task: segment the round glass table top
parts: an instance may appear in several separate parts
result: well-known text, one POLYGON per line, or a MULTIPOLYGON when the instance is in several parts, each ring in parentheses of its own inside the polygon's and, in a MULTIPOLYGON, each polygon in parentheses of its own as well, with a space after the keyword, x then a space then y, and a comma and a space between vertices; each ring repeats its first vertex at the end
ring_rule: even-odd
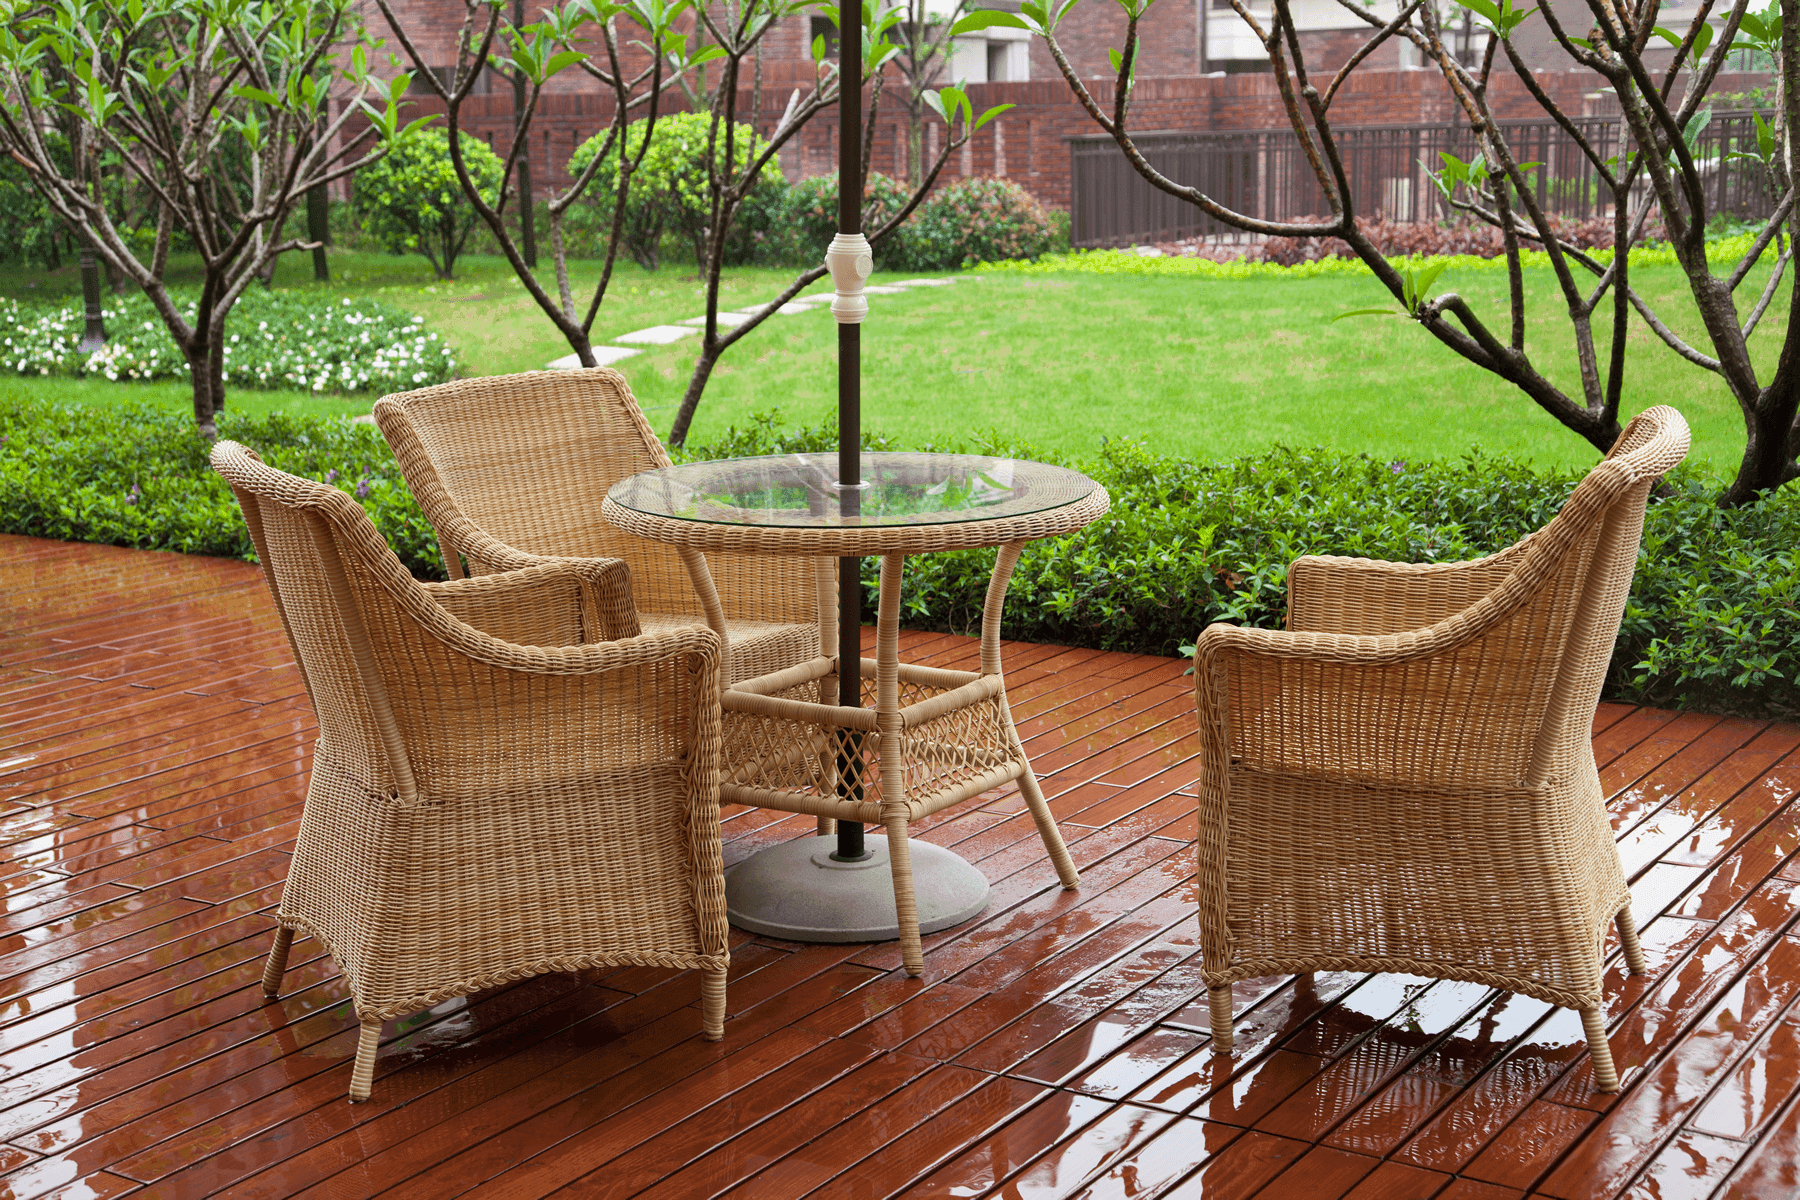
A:
POLYGON ((1026 516, 1077 502, 1093 494, 1100 485, 1072 469, 1024 460, 971 455, 912 452, 865 452, 861 457, 862 486, 852 490, 838 487, 838 456, 834 451, 690 463, 637 474, 614 484, 607 497, 624 508, 650 516, 705 523, 800 528, 827 528, 947 524, 1026 516))

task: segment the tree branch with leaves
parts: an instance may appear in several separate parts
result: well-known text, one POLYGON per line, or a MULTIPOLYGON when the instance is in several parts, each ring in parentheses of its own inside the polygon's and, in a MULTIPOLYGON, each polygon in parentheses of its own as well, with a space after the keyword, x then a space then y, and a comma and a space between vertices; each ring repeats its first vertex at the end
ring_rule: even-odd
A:
POLYGON ((384 87, 370 74, 369 51, 349 0, 271 0, 254 6, 231 0, 62 0, 54 4, 0 0, 0 149, 22 165, 53 211, 90 243, 108 266, 145 291, 189 365, 196 425, 208 439, 216 435, 215 415, 224 407, 225 321, 244 288, 286 250, 313 248, 305 239, 282 239, 286 222, 307 191, 346 176, 408 140, 423 121, 400 122, 405 75, 384 87), (114 211, 126 189, 110 188, 81 165, 102 152, 118 164, 157 212, 157 235, 147 257, 132 245, 125 213, 114 211), (188 234, 201 262, 201 286, 191 314, 178 302, 163 279, 174 230, 188 234), (78 141, 73 157, 54 150, 51 131, 61 126, 78 141), (367 114, 369 125, 354 137, 340 136, 354 113, 367 114))
POLYGON ((1148 161, 1134 138, 1129 117, 1142 18, 1154 0, 1119 0, 1128 19, 1124 47, 1110 52, 1114 70, 1111 103, 1105 107, 1074 71, 1058 39, 1058 27, 1079 0, 1023 0, 1018 14, 981 12, 958 22, 957 31, 997 25, 1020 27, 1043 39, 1073 95, 1147 183, 1234 229, 1270 236, 1340 238, 1398 304, 1398 311, 1460 357, 1501 378, 1602 452, 1617 439, 1628 371, 1627 335, 1634 312, 1674 354, 1719 378, 1744 414, 1748 441, 1736 476, 1719 503, 1742 505, 1797 477, 1800 442, 1800 289, 1790 289, 1788 322, 1774 371, 1759 375, 1748 346, 1786 275, 1798 226, 1791 163, 1800 126, 1799 0, 1779 0, 1758 14, 1738 0, 1719 18, 1706 0, 1684 30, 1658 25, 1660 1, 1586 0, 1593 27, 1588 37, 1571 37, 1551 8, 1523 8, 1511 0, 1456 0, 1487 40, 1478 64, 1457 49, 1436 0, 1410 0, 1385 19, 1355 0, 1337 0, 1370 34, 1322 91, 1309 77, 1290 0, 1274 0, 1267 27, 1239 0, 1231 3, 1267 53, 1289 123, 1325 198, 1328 216, 1307 222, 1276 221, 1233 210, 1202 189, 1173 182, 1148 161), (1345 82, 1384 42, 1403 37, 1437 70, 1476 141, 1477 153, 1467 163, 1449 153, 1427 168, 1446 207, 1501 231, 1507 268, 1506 338, 1499 337, 1465 299, 1453 293, 1430 296, 1442 269, 1391 264, 1358 223, 1354 191, 1329 111, 1345 82), (1559 234, 1531 184, 1542 164, 1521 162, 1488 101, 1494 69, 1509 70, 1589 165, 1614 218, 1612 253, 1587 253, 1559 234), (1621 102, 1619 151, 1607 156, 1551 96, 1517 50, 1513 35, 1535 15, 1573 66, 1603 77, 1621 102), (1699 148, 1712 114, 1710 96, 1727 56, 1742 49, 1770 56, 1775 63, 1780 105, 1770 121, 1757 113, 1755 143, 1709 159, 1699 148), (1713 215, 1706 185, 1711 172, 1750 159, 1767 188, 1772 213, 1747 253, 1715 273, 1705 232, 1713 215), (1572 392, 1551 382, 1526 344, 1527 290, 1523 254, 1542 250, 1562 306, 1581 385, 1572 392), (1699 317, 1706 347, 1688 344, 1631 280, 1630 249, 1643 241, 1651 214, 1660 213, 1685 280, 1686 313, 1699 317), (1749 317, 1740 319, 1735 293, 1772 257, 1749 317), (1652 41, 1674 47, 1674 58, 1659 79, 1645 57, 1652 41), (1609 341, 1603 363, 1596 314, 1609 341))

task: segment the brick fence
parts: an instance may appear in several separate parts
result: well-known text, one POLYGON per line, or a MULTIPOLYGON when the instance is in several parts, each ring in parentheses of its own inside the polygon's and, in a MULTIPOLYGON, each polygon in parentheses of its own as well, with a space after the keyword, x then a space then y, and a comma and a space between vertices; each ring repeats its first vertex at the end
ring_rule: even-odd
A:
MULTIPOLYGON (((1002 103, 1016 106, 980 130, 946 166, 943 182, 971 176, 1001 176, 1017 181, 1048 207, 1067 210, 1070 204, 1070 138, 1100 132, 1060 78, 1042 81, 972 85, 969 92, 978 111, 1002 103)), ((1287 121, 1273 76, 1266 73, 1140 79, 1132 103, 1130 127, 1143 131, 1245 131, 1286 128, 1287 121)), ((1330 115, 1335 126, 1449 125, 1458 117, 1453 102, 1435 71, 1394 69, 1354 73, 1335 97, 1330 115)), ((565 184, 565 166, 579 143, 605 129, 612 113, 611 96, 595 92, 561 91, 544 94, 532 131, 531 163, 541 197, 545 182, 565 184)), ((784 148, 780 164, 790 181, 836 170, 838 124, 835 109, 818 115, 784 148)), ((1537 81, 1570 115, 1602 115, 1609 108, 1598 77, 1585 72, 1540 73, 1537 81)), ((470 97, 465 103, 463 127, 503 152, 510 137, 512 102, 509 92, 470 97)), ((905 115, 891 90, 884 98, 870 160, 872 171, 904 175, 905 115)), ((1543 113, 1515 77, 1499 76, 1490 88, 1490 103, 1501 120, 1541 118, 1543 113)), ((766 83, 758 128, 765 136, 774 130, 796 79, 766 83)), ((1717 87, 1723 93, 1767 84, 1765 75, 1721 75, 1717 87)), ((1098 80, 1089 85, 1103 110, 1111 111, 1112 83, 1098 80)), ((935 154, 944 126, 933 115, 926 124, 926 149, 935 154)), ((743 119, 751 119, 752 100, 747 89, 738 100, 743 119)), ((414 113, 443 111, 437 101, 420 99, 414 113)), ((664 111, 686 109, 680 95, 670 95, 664 111)))

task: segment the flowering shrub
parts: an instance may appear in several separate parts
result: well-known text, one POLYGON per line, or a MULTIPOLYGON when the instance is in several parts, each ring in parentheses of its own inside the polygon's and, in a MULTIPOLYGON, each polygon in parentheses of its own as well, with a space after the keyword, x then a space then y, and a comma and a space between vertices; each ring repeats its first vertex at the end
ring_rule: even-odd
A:
MULTIPOLYGON (((454 350, 436 334, 427 331, 418 316, 372 301, 252 289, 237 302, 227 322, 224 367, 225 385, 258 389, 297 389, 318 392, 382 392, 404 390, 451 379, 457 364, 454 350)), ((0 298, 0 371, 22 375, 99 376, 113 380, 186 379, 189 368, 148 299, 137 294, 109 301, 104 311, 109 341, 100 351, 86 356, 76 350, 85 325, 80 303, 30 305, 0 298)), ((186 298, 187 315, 192 318, 194 301, 186 298)))
MULTIPOLYGON (((1358 259, 1326 257, 1285 266, 1278 263, 1235 260, 1221 262, 1206 258, 1169 255, 1146 256, 1133 250, 1092 249, 1045 255, 1034 261, 990 261, 977 264, 984 270, 1037 274, 1046 273, 1129 274, 1229 280, 1268 279, 1306 279, 1329 275, 1366 274, 1369 268, 1358 259)), ((1471 254, 1453 254, 1421 259, 1389 258, 1397 266, 1440 262, 1457 270, 1506 270, 1505 258, 1486 258, 1471 254)), ((1707 252, 1712 263, 1735 262, 1748 252, 1754 236, 1746 232, 1707 241, 1707 252)), ((1677 265, 1672 245, 1634 246, 1629 253, 1632 267, 1677 265)), ((1523 267, 1549 266, 1548 253, 1526 249, 1520 256, 1523 267)), ((1602 264, 1610 262, 1614 252, 1610 247, 1591 251, 1591 257, 1602 264)))
MULTIPOLYGON (((838 188, 836 172, 805 178, 773 194, 767 205, 766 229, 757 233, 756 262, 781 266, 812 266, 820 262, 838 229, 838 188)), ((905 204, 910 194, 904 183, 882 173, 871 171, 865 183, 865 230, 876 230, 905 204)), ((875 247, 874 256, 877 270, 896 269, 906 253, 900 248, 913 223, 909 221, 875 247)))
POLYGON ((901 244, 894 251, 897 269, 912 270, 954 269, 985 261, 1034 259, 1052 249, 1057 234, 1049 213, 1018 184, 1009 180, 977 177, 950 184, 927 199, 897 234, 901 244))
MULTIPOLYGON (((1497 228, 1477 221, 1396 223, 1380 219, 1359 218, 1356 225, 1387 256, 1472 256, 1487 259, 1499 258, 1505 253, 1504 240, 1497 228)), ((1274 237, 1250 247, 1242 256, 1248 261, 1277 263, 1288 266, 1330 257, 1355 258, 1348 244, 1337 238, 1296 238, 1274 237)), ((1550 227, 1559 238, 1584 250, 1612 248, 1614 229, 1611 216, 1581 220, 1549 214, 1550 227)), ((1667 238, 1660 216, 1645 229, 1649 242, 1665 242, 1667 238)), ((1317 217, 1300 217, 1300 221, 1324 220, 1317 217)), ((1537 244, 1526 240, 1521 244, 1529 249, 1537 244)))

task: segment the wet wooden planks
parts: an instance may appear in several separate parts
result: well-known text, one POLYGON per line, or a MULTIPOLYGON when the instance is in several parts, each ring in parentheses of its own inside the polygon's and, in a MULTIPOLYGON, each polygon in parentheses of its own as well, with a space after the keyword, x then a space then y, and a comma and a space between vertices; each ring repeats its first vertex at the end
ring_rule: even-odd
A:
MULTIPOLYGON (((304 792, 314 722, 256 569, 244 563, 0 537, 0 1183, 11 1197, 65 1196, 1003 1196, 1336 1197, 1376 1200, 1795 1195, 1800 1183, 1800 807, 1800 727, 1603 705, 1594 738, 1653 973, 1606 976, 1613 1044, 1627 1087, 1616 1099, 1594 1093, 1575 1015, 1472 985, 1343 973, 1249 981, 1237 987, 1238 1051, 1219 1058, 1209 1048, 1193 921, 1194 718, 1182 662, 1029 644, 1007 646, 1010 699, 1084 880, 1079 894, 1060 890, 1013 788, 922 823, 920 834, 976 861, 994 884, 994 905, 976 922, 926 938, 927 976, 908 981, 893 946, 807 946, 736 937, 725 1041, 696 1039, 698 985, 689 974, 641 969, 546 977, 447 1004, 389 1027, 372 1103, 343 1101, 355 1024, 330 962, 300 942, 281 1001, 265 1004, 256 985, 304 792)), ((723 819, 728 861, 812 830, 809 819, 735 808, 723 819)), ((909 659, 965 667, 977 654, 968 638, 906 634, 909 659)))

